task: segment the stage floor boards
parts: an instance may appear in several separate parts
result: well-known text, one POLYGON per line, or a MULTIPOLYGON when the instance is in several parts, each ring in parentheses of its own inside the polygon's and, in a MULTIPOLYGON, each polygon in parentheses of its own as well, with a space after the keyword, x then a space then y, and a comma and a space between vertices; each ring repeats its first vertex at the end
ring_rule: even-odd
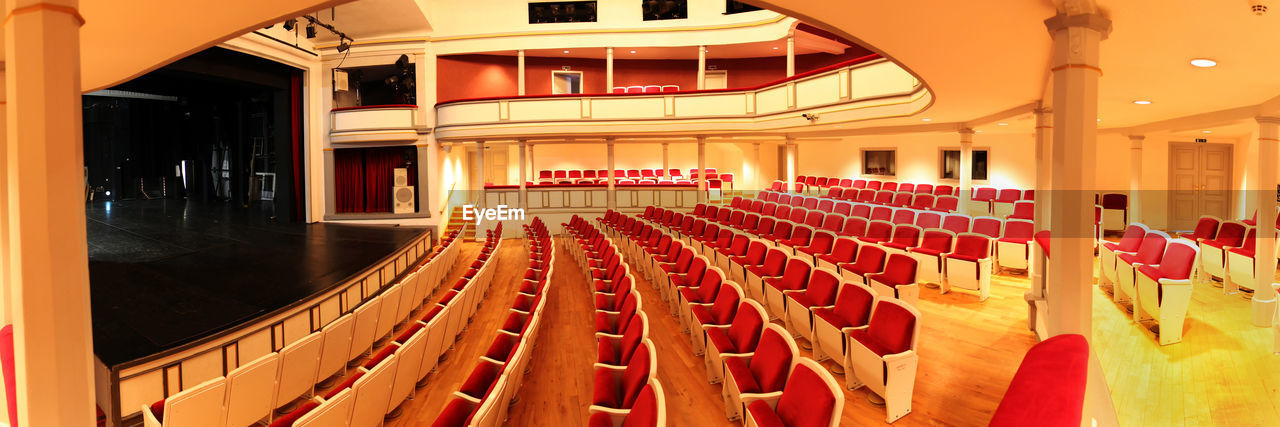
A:
POLYGON ((232 326, 288 306, 339 284, 404 246, 424 232, 425 228, 334 224, 288 224, 269 222, 260 208, 240 208, 225 204, 207 204, 177 200, 143 200, 92 203, 86 207, 93 328, 95 355, 110 367, 189 343, 232 326))

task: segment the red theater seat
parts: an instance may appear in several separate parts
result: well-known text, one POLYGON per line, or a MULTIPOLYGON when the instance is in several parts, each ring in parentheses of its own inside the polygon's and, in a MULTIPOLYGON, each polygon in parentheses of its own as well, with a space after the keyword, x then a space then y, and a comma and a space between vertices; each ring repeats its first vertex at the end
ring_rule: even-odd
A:
POLYGON ((1089 345, 1082 335, 1066 334, 1052 337, 1035 345, 1027 352, 997 408, 990 422, 990 426, 1003 427, 1032 425, 1050 427, 1077 427, 1081 425, 1088 371, 1089 345))

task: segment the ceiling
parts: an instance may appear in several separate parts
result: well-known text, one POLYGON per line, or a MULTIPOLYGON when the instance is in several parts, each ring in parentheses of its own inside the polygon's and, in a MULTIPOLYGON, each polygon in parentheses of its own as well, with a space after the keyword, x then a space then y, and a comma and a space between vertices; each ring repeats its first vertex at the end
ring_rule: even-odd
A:
MULTIPOLYGON (((415 0, 358 0, 328 9, 324 9, 312 14, 320 21, 332 25, 354 40, 370 39, 397 34, 428 34, 432 30, 424 12, 415 0)), ((317 28, 317 43, 337 42, 337 36, 330 32, 317 28)))

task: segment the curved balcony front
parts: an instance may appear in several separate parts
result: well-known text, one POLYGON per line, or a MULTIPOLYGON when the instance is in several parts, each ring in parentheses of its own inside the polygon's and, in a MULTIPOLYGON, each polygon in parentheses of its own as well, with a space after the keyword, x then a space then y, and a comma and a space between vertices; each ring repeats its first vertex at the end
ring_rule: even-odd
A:
POLYGON ((912 115, 928 107, 932 101, 932 95, 915 77, 894 63, 877 55, 870 55, 758 86, 745 88, 654 93, 549 95, 463 99, 437 103, 435 135, 440 141, 458 140, 576 136, 625 136, 699 134, 733 135, 738 133, 793 132, 812 123, 799 112, 820 115, 822 124, 829 125, 912 115))

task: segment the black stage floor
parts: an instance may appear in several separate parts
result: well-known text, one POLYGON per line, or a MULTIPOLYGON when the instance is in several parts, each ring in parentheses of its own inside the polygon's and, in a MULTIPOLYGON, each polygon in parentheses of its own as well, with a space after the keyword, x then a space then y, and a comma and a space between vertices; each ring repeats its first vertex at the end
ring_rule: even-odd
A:
POLYGON ((96 202, 86 206, 94 347, 97 357, 110 367, 174 348, 276 310, 335 286, 404 246, 424 232, 426 228, 332 224, 284 224, 268 221, 262 207, 242 208, 224 203, 203 203, 178 200, 142 200, 136 201, 96 202))

